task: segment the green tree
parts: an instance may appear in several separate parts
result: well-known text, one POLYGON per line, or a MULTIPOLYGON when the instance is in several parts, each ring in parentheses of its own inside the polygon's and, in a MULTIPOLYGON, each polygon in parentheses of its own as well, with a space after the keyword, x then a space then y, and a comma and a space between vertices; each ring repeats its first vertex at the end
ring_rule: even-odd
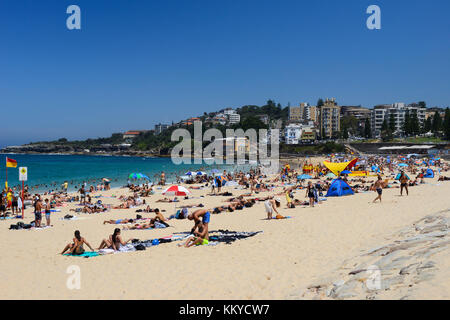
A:
POLYGON ((344 139, 348 139, 349 137, 349 133, 347 127, 348 126, 344 126, 342 132, 342 138, 344 139))
POLYGON ((319 98, 317 103, 317 107, 323 106, 324 104, 324 102, 322 98, 319 98))
POLYGON ((420 107, 425 108, 426 108, 426 102, 424 101, 419 101, 418 104, 420 107))
POLYGON ((365 138, 372 138, 372 136, 370 120, 367 118, 365 121, 364 130, 364 134, 365 138))
POLYGON ((388 123, 386 119, 385 118, 382 124, 381 131, 387 131, 389 128, 388 123))
POLYGON ((390 113, 389 124, 389 129, 393 132, 395 132, 396 128, 395 122, 395 118, 393 113, 390 113))
POLYGON ((405 114, 405 116, 403 124, 403 130, 406 136, 411 135, 411 121, 409 112, 407 111, 405 114))
POLYGON ((424 133, 427 133, 431 131, 432 129, 432 117, 428 117, 425 122, 424 125, 424 133))
POLYGON ((432 132, 435 133, 441 130, 442 130, 442 119, 438 111, 436 111, 433 117, 432 126, 432 132))
POLYGON ((414 110, 411 116, 411 120, 410 118, 411 124, 410 123, 411 128, 411 134, 416 135, 420 133, 420 126, 417 114, 418 113, 414 110))
POLYGON ((445 111, 445 113, 443 125, 444 136, 446 140, 450 140, 450 109, 447 107, 445 111))

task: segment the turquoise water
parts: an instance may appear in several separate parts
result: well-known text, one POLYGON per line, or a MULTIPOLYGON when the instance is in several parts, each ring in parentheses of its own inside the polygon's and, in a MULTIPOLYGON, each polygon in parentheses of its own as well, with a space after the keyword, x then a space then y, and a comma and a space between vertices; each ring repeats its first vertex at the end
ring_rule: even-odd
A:
POLYGON ((9 187, 18 186, 22 183, 18 180, 19 175, 18 171, 20 167, 28 167, 28 180, 26 183, 30 187, 35 186, 34 192, 40 192, 58 189, 66 179, 69 183, 69 191, 75 191, 85 180, 89 185, 99 183, 103 177, 111 178, 111 187, 120 187, 127 184, 128 176, 131 173, 143 173, 156 183, 159 181, 159 175, 163 170, 166 174, 166 180, 168 183, 176 181, 175 173, 180 176, 184 175, 188 170, 197 171, 201 170, 210 174, 211 169, 216 168, 221 170, 226 169, 230 171, 241 169, 245 169, 247 167, 207 165, 188 165, 184 164, 178 165, 173 164, 170 158, 151 158, 108 156, 61 155, 36 155, 14 154, 5 155, 3 153, 0 158, 2 165, 0 171, 0 181, 4 187, 5 175, 5 157, 12 158, 18 162, 17 168, 8 168, 8 183, 9 187))

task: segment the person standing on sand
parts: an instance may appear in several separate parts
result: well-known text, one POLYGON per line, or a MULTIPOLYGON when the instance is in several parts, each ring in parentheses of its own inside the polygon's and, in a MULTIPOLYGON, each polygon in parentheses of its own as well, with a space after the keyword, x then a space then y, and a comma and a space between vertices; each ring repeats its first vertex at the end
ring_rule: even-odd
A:
POLYGON ((34 205, 35 209, 35 227, 40 228, 41 226, 41 221, 42 217, 41 213, 42 209, 41 200, 38 198, 37 198, 34 205))
POLYGON ((86 191, 84 186, 83 184, 79 191, 80 193, 80 204, 81 204, 85 205, 86 203, 86 191))
POLYGON ((380 175, 378 175, 378 179, 377 180, 374 184, 373 188, 375 189, 378 194, 378 195, 373 201, 374 204, 379 199, 381 204, 382 190, 382 179, 380 175))
POLYGON ((165 184, 165 174, 164 170, 161 174, 160 178, 160 182, 163 187, 165 184))
POLYGON ((309 199, 309 203, 310 207, 314 207, 315 197, 315 188, 311 181, 309 181, 306 190, 306 197, 310 198, 309 199))
POLYGON ((50 222, 51 208, 49 201, 49 199, 45 199, 45 203, 44 207, 46 219, 46 225, 49 226, 50 226, 50 222))
POLYGON ((408 188, 408 180, 410 180, 402 170, 400 177, 399 176, 399 180, 401 184, 400 189, 400 193, 402 197, 403 189, 407 190, 406 191, 407 196, 409 195, 408 188))
POLYGON ((277 213, 277 217, 279 214, 276 208, 279 207, 280 207, 281 202, 279 198, 275 198, 277 199, 270 199, 265 201, 264 203, 267 215, 267 219, 271 221, 273 212, 277 213))

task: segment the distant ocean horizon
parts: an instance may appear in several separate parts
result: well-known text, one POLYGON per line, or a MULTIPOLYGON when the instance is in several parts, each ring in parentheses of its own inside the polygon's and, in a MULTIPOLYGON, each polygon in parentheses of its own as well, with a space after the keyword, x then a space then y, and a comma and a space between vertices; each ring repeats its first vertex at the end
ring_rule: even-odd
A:
MULTIPOLYGON (((141 173, 147 175, 154 184, 158 183, 161 172, 165 171, 167 184, 176 182, 176 175, 183 176, 188 171, 206 171, 209 175, 213 168, 230 171, 250 169, 250 165, 229 165, 183 164, 175 165, 170 158, 136 157, 128 156, 71 155, 61 154, 11 154, 1 154, 0 158, 4 164, 6 157, 11 158, 17 161, 17 168, 8 168, 8 187, 17 187, 21 185, 19 178, 19 167, 28 167, 28 180, 24 183, 33 188, 32 193, 42 192, 60 189, 65 180, 69 182, 69 191, 76 191, 84 181, 89 185, 95 185, 101 182, 101 178, 107 178, 111 180, 111 187, 115 188, 127 185, 128 177, 131 173, 141 173)), ((2 190, 6 179, 5 163, 0 173, 0 181, 2 181, 2 190)))

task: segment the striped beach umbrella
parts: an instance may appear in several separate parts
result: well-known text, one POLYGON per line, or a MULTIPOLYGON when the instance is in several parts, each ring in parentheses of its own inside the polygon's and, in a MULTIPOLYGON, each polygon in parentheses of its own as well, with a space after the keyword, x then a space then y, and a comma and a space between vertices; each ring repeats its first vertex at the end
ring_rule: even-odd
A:
POLYGON ((173 185, 169 187, 162 192, 163 195, 172 196, 185 196, 191 193, 190 192, 190 191, 184 187, 182 186, 173 185))

